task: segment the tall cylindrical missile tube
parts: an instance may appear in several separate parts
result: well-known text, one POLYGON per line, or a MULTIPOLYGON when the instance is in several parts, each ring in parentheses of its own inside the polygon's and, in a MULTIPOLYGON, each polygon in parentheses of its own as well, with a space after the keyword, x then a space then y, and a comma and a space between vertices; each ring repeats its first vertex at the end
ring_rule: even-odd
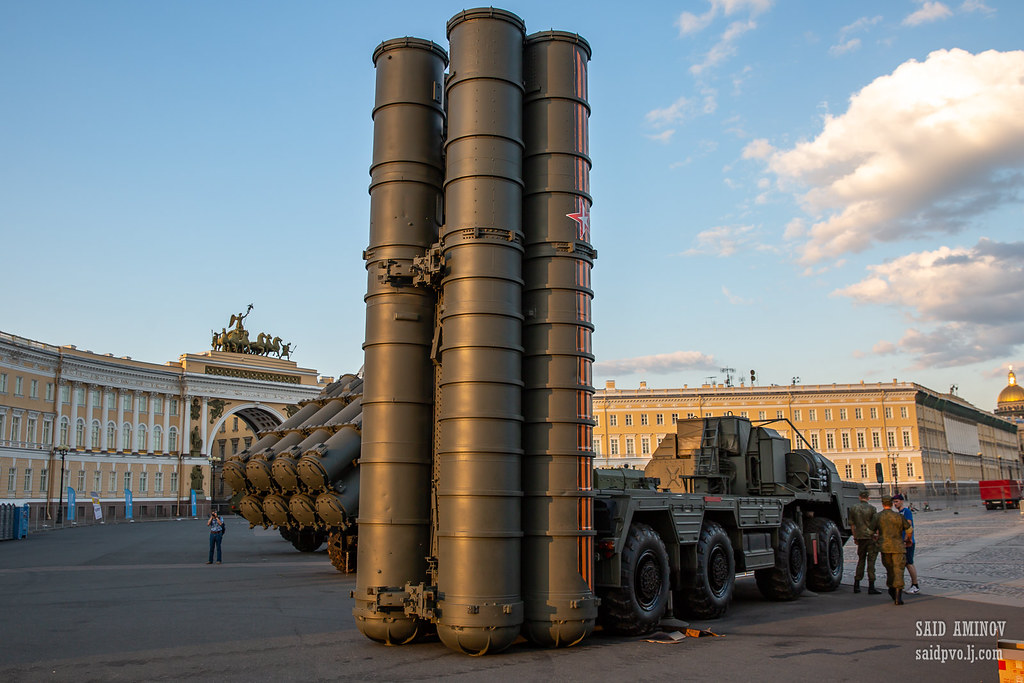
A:
POLYGON ((366 637, 392 645, 411 641, 428 625, 424 620, 406 615, 402 606, 380 599, 381 594, 402 591, 407 583, 425 583, 430 542, 430 496, 432 463, 433 369, 430 352, 434 331, 434 291, 413 285, 413 263, 437 240, 444 170, 442 154, 444 127, 443 84, 447 55, 440 46, 422 39, 402 38, 383 42, 372 55, 376 70, 373 155, 370 190, 370 240, 365 255, 368 275, 364 353, 363 424, 360 470, 362 498, 359 511, 358 571, 353 612, 359 629, 366 637))
POLYGON ((593 630, 598 610, 593 589, 592 416, 592 335, 590 274, 595 254, 590 244, 589 209, 588 103, 586 81, 590 47, 578 34, 546 30, 527 37, 525 50, 524 159, 524 230, 526 246, 524 261, 524 369, 523 558, 524 634, 544 646, 573 646, 593 630))
MULTIPOLYGON (((482 8, 463 11, 447 22, 452 60, 446 90, 449 129, 446 142, 445 223, 442 229, 442 256, 445 266, 442 292, 438 434, 437 533, 438 634, 451 649, 474 655, 502 651, 519 635, 523 617, 520 580, 521 542, 522 374, 522 110, 523 94, 522 61, 525 26, 519 17, 502 9, 482 8)), ((374 495, 363 485, 361 518, 374 495)))

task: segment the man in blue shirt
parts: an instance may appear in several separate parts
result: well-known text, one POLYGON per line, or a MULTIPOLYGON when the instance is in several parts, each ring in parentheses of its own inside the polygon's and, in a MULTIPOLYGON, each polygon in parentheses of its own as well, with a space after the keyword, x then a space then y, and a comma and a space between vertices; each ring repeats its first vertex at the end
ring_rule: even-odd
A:
POLYGON ((212 511, 208 523, 210 530, 209 555, 207 564, 212 564, 214 556, 214 549, 216 546, 217 563, 221 564, 221 550, 222 540, 224 533, 224 521, 216 511, 212 511))
MULTIPOLYGON (((910 541, 906 541, 905 534, 906 550, 906 567, 909 573, 912 586, 905 591, 909 594, 915 594, 919 593, 918 578, 914 562, 914 553, 916 545, 916 534, 914 534, 910 541)), ((909 506, 905 504, 905 500, 902 494, 897 493, 893 497, 893 507, 898 512, 913 525, 913 516, 909 506)))

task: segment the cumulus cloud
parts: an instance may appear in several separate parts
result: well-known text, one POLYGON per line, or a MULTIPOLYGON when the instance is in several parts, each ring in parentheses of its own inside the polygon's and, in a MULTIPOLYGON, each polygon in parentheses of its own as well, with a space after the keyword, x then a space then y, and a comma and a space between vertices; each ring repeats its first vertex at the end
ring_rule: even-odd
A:
POLYGON ((668 129, 656 134, 651 134, 647 135, 648 138, 661 143, 666 144, 671 140, 676 131, 675 129, 668 129))
POLYGON ((883 264, 869 267, 870 275, 861 281, 832 293, 861 303, 891 306, 910 311, 917 324, 906 332, 896 345, 899 349, 917 356, 917 367, 961 365, 1005 356, 1024 341, 1024 323, 1020 319, 1020 312, 1024 307, 1024 242, 998 242, 983 238, 973 247, 945 247, 906 255, 883 264))
POLYGON ((685 97, 680 97, 670 105, 666 107, 654 109, 650 111, 645 115, 645 119, 648 124, 657 127, 662 127, 671 125, 682 122, 693 110, 693 106, 689 99, 685 97))
POLYGON ((882 20, 882 16, 876 16, 872 17, 862 17, 840 29, 837 43, 833 45, 829 48, 829 53, 834 56, 838 56, 856 50, 861 46, 861 42, 860 38, 850 37, 854 34, 867 31, 882 20))
POLYGON ((921 7, 903 19, 903 25, 912 26, 916 26, 924 23, 928 23, 948 18, 952 16, 952 12, 946 5, 941 2, 929 0, 918 0, 921 7))
POLYGON ((967 13, 977 12, 989 15, 996 13, 994 9, 988 6, 981 0, 965 0, 960 7, 960 11, 967 13))
POLYGON ((744 159, 763 159, 781 187, 794 192, 812 223, 799 247, 801 261, 808 264, 869 248, 873 243, 960 231, 981 213, 1010 202, 1020 201, 1024 180, 1024 70, 1024 51, 971 53, 954 49, 932 52, 924 62, 912 60, 900 65, 893 73, 877 79, 852 96, 846 113, 838 115, 825 114, 823 130, 814 140, 800 142, 791 149, 775 149, 767 140, 754 140, 743 150, 744 159))
POLYGON ((696 351, 675 351, 675 352, 623 359, 595 362, 594 367, 595 372, 605 376, 621 374, 667 374, 688 370, 717 368, 718 364, 712 356, 696 351))
POLYGON ((694 246, 684 252, 684 255, 692 255, 709 254, 721 257, 731 256, 742 249, 756 245, 756 231, 754 226, 746 225, 744 226, 717 226, 701 232, 694 238, 694 246))

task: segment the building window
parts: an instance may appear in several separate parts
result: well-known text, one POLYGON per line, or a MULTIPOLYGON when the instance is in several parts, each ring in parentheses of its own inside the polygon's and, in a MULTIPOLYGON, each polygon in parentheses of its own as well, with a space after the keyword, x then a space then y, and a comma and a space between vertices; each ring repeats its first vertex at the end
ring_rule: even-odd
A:
POLYGON ((617 426, 617 415, 613 414, 609 416, 609 426, 613 427, 617 426))
POLYGON ((84 387, 76 387, 75 390, 75 400, 78 405, 84 405, 86 396, 84 387))
POLYGON ((94 472, 93 483, 93 487, 97 494, 101 491, 101 472, 98 468, 94 472))
POLYGON ((39 382, 35 379, 30 380, 30 398, 37 399, 39 398, 38 391, 39 382))
POLYGON ((154 475, 154 488, 155 492, 159 493, 163 492, 163 472, 156 472, 154 475))
POLYGON ((84 437, 85 423, 84 419, 78 418, 76 421, 76 447, 80 448, 84 448, 85 441, 84 437))
POLYGON ((626 451, 626 455, 635 455, 635 446, 634 439, 628 436, 625 441, 626 451))
POLYGON ((238 430, 238 417, 236 416, 237 417, 233 417, 233 422, 232 431, 237 432, 238 430))
POLYGON ((218 433, 226 433, 227 429, 227 425, 226 421, 222 422, 218 431, 218 433))
POLYGON ((808 420, 811 421, 816 421, 817 419, 817 413, 816 409, 809 409, 808 412, 808 420))
POLYGON ((891 476, 894 480, 898 478, 898 465, 896 462, 892 462, 890 467, 891 471, 891 476))
POLYGON ((23 492, 30 492, 32 483, 32 469, 27 467, 24 473, 23 488, 23 492))
POLYGON ((625 425, 628 426, 632 426, 633 424, 633 418, 632 414, 626 414, 625 417, 625 425))
POLYGON ((44 467, 41 469, 40 486, 40 492, 47 492, 48 480, 48 468, 44 467))
POLYGON ((252 443, 252 437, 244 437, 244 449, 247 450, 251 447, 252 443))
POLYGON ((748 411, 742 411, 741 410, 740 415, 743 418, 749 418, 748 411))
POLYGON ((79 492, 84 491, 85 487, 85 470, 79 470, 77 476, 77 489, 79 492))
POLYGON ((109 410, 114 410, 116 407, 116 395, 112 392, 106 392, 105 395, 106 408, 109 410))
POLYGON ((688 412, 687 415, 687 419, 697 419, 698 415, 692 412, 688 412))
POLYGON ((127 490, 132 490, 131 472, 129 471, 124 473, 123 478, 123 488, 127 490))
POLYGON ((63 404, 70 404, 70 387, 66 385, 62 385, 60 388, 60 402, 63 404))
POLYGON ((232 449, 232 455, 236 455, 238 453, 239 439, 237 438, 233 438, 231 439, 232 449))
POLYGON ((101 427, 99 421, 95 420, 91 423, 90 438, 90 448, 96 450, 100 448, 100 431, 101 427))
POLYGON ((52 442, 52 435, 53 431, 52 426, 52 420, 49 418, 44 418, 43 425, 43 429, 42 440, 44 445, 50 445, 52 442))
POLYGON ((641 414, 641 425, 644 426, 648 425, 648 415, 646 414, 641 414))
POLYGON ((902 431, 903 448, 912 448, 911 435, 910 431, 902 431))
POLYGON ((878 412, 876 407, 871 407, 870 410, 870 418, 874 420, 878 418, 878 412))
POLYGON ((795 409, 793 412, 793 417, 794 421, 801 421, 802 419, 802 413, 800 409, 795 409))
POLYGON ((18 415, 13 415, 11 423, 11 433, 9 438, 13 442, 21 442, 21 417, 18 415))
POLYGON ((896 448, 896 439, 895 432, 890 429, 887 433, 887 444, 889 448, 896 448))
POLYGON ((178 476, 177 472, 171 472, 170 475, 170 483, 169 481, 171 491, 178 492, 178 476))
POLYGON ((178 416, 178 399, 170 399, 170 416, 178 416))
POLYGON ((843 450, 850 450, 850 442, 849 433, 845 432, 841 434, 841 442, 843 450))
POLYGON ((905 406, 901 406, 900 409, 901 418, 905 419, 908 418, 908 408, 905 406))
POLYGON ((827 421, 832 421, 832 409, 828 408, 827 408, 825 409, 824 410, 824 420, 827 421))
POLYGON ((66 448, 69 444, 69 433, 70 425, 68 417, 62 417, 60 421, 60 432, 59 445, 66 448))
POLYGON ((862 432, 857 432, 857 445, 858 449, 865 449, 865 434, 862 432))
POLYGON ((153 412, 156 414, 163 414, 163 405, 164 401, 162 397, 153 397, 153 412))
POLYGON ((847 409, 845 408, 840 408, 839 411, 839 419, 844 421, 847 420, 848 415, 847 413, 847 409))
POLYGON ((19 376, 16 376, 15 381, 15 390, 14 395, 17 397, 22 397, 23 393, 23 377, 19 376))
POLYGON ((16 467, 9 467, 8 472, 8 477, 7 490, 12 493, 15 489, 16 473, 16 467))
POLYGON ((829 450, 835 450, 835 441, 833 433, 826 433, 826 448, 829 450))
POLYGON ((776 419, 784 419, 784 411, 782 410, 776 410, 776 419))
POLYGON ((168 450, 172 452, 177 450, 177 431, 176 427, 171 427, 168 432, 168 450))
POLYGON ((0 393, 6 394, 8 389, 8 375, 5 373, 0 373, 0 393))
POLYGON ((906 467, 906 469, 907 477, 914 477, 914 467, 912 462, 907 462, 906 467))
POLYGON ((766 418, 766 411, 760 410, 762 411, 758 411, 758 419, 761 420, 765 420, 766 418))
POLYGON ((29 417, 27 420, 27 430, 26 439, 30 444, 34 444, 38 443, 37 438, 37 421, 35 417, 29 417))
POLYGON ((673 425, 677 424, 679 419, 678 414, 679 413, 672 413, 671 416, 671 421, 673 425))
POLYGON ((893 411, 891 406, 886 406, 884 412, 886 420, 887 419, 892 419, 893 417, 893 411))
POLYGON ((845 480, 852 480, 853 475, 852 472, 852 467, 850 464, 846 464, 844 470, 845 468, 845 480))
POLYGON ((619 455, 619 443, 618 438, 611 438, 610 441, 610 455, 615 456, 619 455))
POLYGON ((132 395, 128 393, 122 394, 122 409, 125 411, 132 411, 132 395))
POLYGON ((127 422, 122 425, 122 443, 125 450, 131 452, 132 436, 132 432, 131 425, 127 422))
POLYGON ((98 407, 100 399, 100 391, 97 389, 91 389, 89 395, 93 405, 98 407))
POLYGON ((863 413, 861 408, 855 408, 854 414, 856 420, 860 420, 863 419, 863 413))
POLYGON ((660 414, 656 414, 656 425, 663 425, 664 423, 664 414, 658 413, 660 414))
POLYGON ((163 436, 162 429, 159 425, 155 425, 153 432, 153 451, 163 451, 163 436))
POLYGON ((880 433, 876 431, 872 432, 872 447, 876 449, 880 448, 881 444, 880 433))
POLYGON ((145 425, 140 424, 137 429, 137 436, 136 440, 137 446, 137 451, 141 452, 147 450, 147 429, 145 425))
POLYGON ((647 436, 641 439, 641 455, 649 455, 651 451, 650 448, 650 440, 647 436))
POLYGON ((819 441, 817 433, 811 433, 810 436, 811 447, 816 451, 819 447, 819 441))
POLYGON ((592 447, 594 452, 596 456, 601 456, 600 443, 600 438, 594 438, 592 447))
POLYGON ((861 464, 860 467, 860 476, 862 479, 866 479, 868 475, 868 468, 866 464, 861 464))
POLYGON ((109 451, 115 449, 116 443, 116 425, 112 422, 108 422, 107 429, 107 447, 109 451))
POLYGON ((138 481, 140 493, 146 493, 148 490, 148 475, 145 471, 139 474, 139 481, 138 481))
POLYGON ((116 471, 111 471, 110 473, 109 480, 108 491, 112 492, 116 491, 116 471))
POLYGON ((226 456, 226 440, 222 439, 218 441, 219 452, 220 460, 224 460, 226 456))
POLYGON ((46 390, 46 401, 52 402, 54 398, 54 387, 53 383, 47 383, 46 390))
POLYGON ((139 412, 148 412, 148 396, 144 395, 144 394, 139 396, 138 400, 139 406, 139 412))

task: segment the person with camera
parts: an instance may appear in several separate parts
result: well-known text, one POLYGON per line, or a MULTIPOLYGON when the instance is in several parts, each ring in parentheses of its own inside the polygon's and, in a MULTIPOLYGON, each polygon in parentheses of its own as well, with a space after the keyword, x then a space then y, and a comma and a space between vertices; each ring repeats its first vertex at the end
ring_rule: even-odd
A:
POLYGON ((216 548, 216 561, 219 565, 222 560, 221 549, 223 536, 225 531, 225 526, 224 521, 215 510, 212 510, 207 523, 210 528, 209 554, 207 564, 212 564, 214 560, 214 548, 216 548))

